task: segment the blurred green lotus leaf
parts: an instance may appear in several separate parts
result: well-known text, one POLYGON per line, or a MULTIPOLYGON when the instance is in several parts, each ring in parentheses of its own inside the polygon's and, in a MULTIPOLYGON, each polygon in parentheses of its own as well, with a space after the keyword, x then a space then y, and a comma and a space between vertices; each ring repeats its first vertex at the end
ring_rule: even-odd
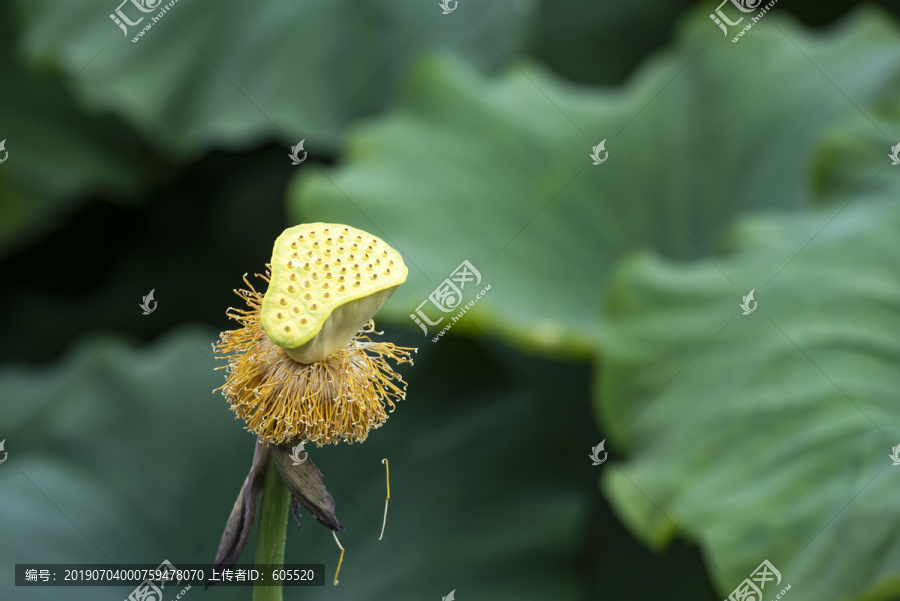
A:
MULTIPOLYGON (((441 597, 454 588, 490 599, 579 600, 602 572, 611 591, 627 585, 601 567, 586 571, 577 558, 599 557, 598 519, 612 524, 613 517, 595 504, 600 496, 593 477, 584 478, 586 461, 566 416, 571 412, 588 415, 583 402, 586 366, 546 365, 547 380, 562 380, 553 389, 563 400, 540 393, 533 384, 507 375, 523 359, 507 352, 501 360, 480 349, 449 343, 421 351, 408 375, 410 397, 363 445, 347 445, 310 451, 325 478, 346 530, 339 537, 346 551, 338 593, 341 599, 441 597), (390 460, 391 500, 384 540, 378 541, 386 495, 384 457, 390 460), (465 372, 466 379, 447 379, 448 362, 465 372), (522 440, 540 441, 540 449, 523 449, 522 440), (557 370, 570 377, 553 378, 557 370)), ((85 338, 57 362, 45 367, 7 365, 0 369, 0 409, 8 459, 0 468, 0 540, 28 543, 0 545, 2 565, 31 562, 202 563, 211 563, 236 494, 249 469, 255 440, 232 415, 223 396, 211 391, 225 380, 211 356, 216 333, 208 327, 182 326, 140 349, 112 335, 85 338)), ((288 528, 286 559, 289 563, 324 563, 330 580, 339 554, 330 533, 303 511, 303 529, 288 528)), ((655 561, 670 589, 692 594, 706 589, 702 567, 690 554, 687 566, 677 556, 671 568, 620 533, 616 549, 638 565, 655 561)), ((213 587, 210 599, 248 599, 247 588, 213 587)), ((302 590, 304 600, 335 599, 331 584, 302 590)), ((99 597, 93 587, 66 588, 66 600, 85 601, 99 597)), ((12 569, 0 571, 0 596, 13 599, 12 569)), ((28 599, 59 599, 59 589, 30 589, 28 599)), ((253 562, 255 534, 241 560, 253 562)))
POLYGON ((569 79, 583 83, 608 85, 621 82, 649 52, 667 42, 679 17, 691 4, 691 0, 632 0, 626 3, 600 2, 585 3, 581 0, 556 0, 541 3, 537 17, 540 21, 534 44, 534 54, 555 72, 569 79))
POLYGON ((705 547, 709 571, 726 596, 766 558, 784 575, 781 587, 763 590, 767 599, 791 583, 799 599, 884 601, 900 596, 900 542, 894 534, 900 526, 896 506, 900 485, 889 455, 900 439, 896 397, 900 386, 900 278, 895 259, 900 220, 896 183, 891 191, 863 197, 802 216, 769 217, 743 221, 718 269, 702 260, 680 264, 644 254, 626 260, 611 280, 602 332, 604 358, 597 381, 596 409, 616 448, 630 458, 604 472, 603 486, 618 514, 639 538, 656 547, 665 544, 678 531, 705 547), (754 288, 757 309, 745 316, 738 304, 754 288))
MULTIPOLYGON (((647 247, 673 258, 711 256, 723 231, 736 215, 750 211, 805 208, 814 203, 809 174, 818 143, 829 125, 854 111, 865 110, 900 94, 900 37, 879 12, 860 11, 829 33, 813 35, 777 14, 766 14, 767 27, 756 27, 737 44, 722 39, 721 32, 702 10, 683 23, 674 47, 645 66, 624 89, 587 89, 565 84, 533 66, 522 65, 498 80, 486 79, 456 61, 436 57, 419 64, 409 79, 399 107, 390 115, 353 130, 343 166, 297 173, 289 192, 290 222, 329 221, 353 224, 384 238, 408 259, 409 278, 380 314, 415 327, 410 315, 420 310, 437 326, 428 330, 428 339, 463 307, 446 312, 427 299, 465 258, 473 264, 492 288, 452 330, 499 334, 526 347, 565 353, 589 353, 598 331, 596 311, 610 266, 625 253, 647 247), (588 155, 604 139, 608 158, 596 166, 588 155)), ((474 299, 467 290, 461 291, 464 303, 474 299)))
POLYGON ((252 3, 228 0, 209 5, 193 2, 143 2, 158 9, 147 13, 122 0, 87 0, 77 3, 56 0, 19 3, 27 25, 24 48, 31 59, 55 65, 74 77, 71 85, 91 107, 116 112, 160 146, 173 153, 199 154, 211 147, 241 148, 273 136, 292 146, 304 138, 310 154, 329 152, 343 126, 355 117, 382 109, 389 100, 396 76, 424 48, 447 48, 482 69, 491 69, 508 61, 496 45, 514 53, 521 44, 532 3, 516 0, 463 4, 451 15, 442 17, 437 1, 425 3, 408 0, 287 2, 268 0, 252 3), (120 29, 111 18, 119 7, 127 19, 138 24, 120 29))
POLYGON ((118 202, 129 202, 138 188, 148 179, 149 173, 142 163, 143 146, 135 135, 114 118, 86 114, 73 100, 56 76, 26 70, 17 59, 14 45, 16 38, 11 6, 5 4, 0 7, 0 78, 3 82, 2 107, 0 111, 0 142, 4 142, 0 157, 0 254, 6 254, 27 234, 52 229, 70 206, 82 201, 86 194, 93 193, 118 202))

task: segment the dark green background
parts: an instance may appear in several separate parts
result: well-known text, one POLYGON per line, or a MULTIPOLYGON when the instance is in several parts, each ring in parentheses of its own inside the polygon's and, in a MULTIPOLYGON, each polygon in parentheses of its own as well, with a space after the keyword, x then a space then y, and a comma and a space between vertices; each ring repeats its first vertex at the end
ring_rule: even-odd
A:
MULTIPOLYGON (((349 223, 392 241, 407 259, 411 277, 377 317, 388 341, 419 348, 414 367, 403 366, 409 397, 365 443, 310 450, 336 502, 346 553, 338 588, 287 589, 285 599, 439 599, 455 589, 457 599, 722 599, 766 557, 792 585, 789 599, 900 599, 899 491, 887 455, 900 440, 896 406, 898 370, 897 183, 886 153, 900 138, 900 4, 782 1, 736 45, 706 17, 719 3, 648 0, 629 2, 461 2, 453 14, 442 16, 436 2, 180 2, 135 45, 107 19, 116 2, 23 1, 0 6, 0 132, 10 156, 0 167, 0 341, 0 433, 10 457, 0 468, 0 599, 59 599, 61 588, 14 588, 12 565, 25 562, 210 563, 255 445, 215 389, 224 380, 211 351, 243 274, 262 271, 276 236, 291 224, 323 220, 349 223), (406 317, 463 258, 473 261, 493 290, 436 345, 406 317), (390 459, 392 496, 385 540, 378 542, 384 496, 383 456, 390 459), (744 318, 736 304, 754 287, 761 311, 744 318), (586 154, 605 137, 611 161, 592 167, 586 154), (594 468, 587 453, 605 438, 611 460, 594 468), (305 137, 308 160, 292 168, 288 148, 305 137), (144 317, 137 304, 153 288, 158 310, 144 317)), ((302 531, 288 530, 287 562, 326 563, 329 584, 339 554, 328 531, 306 516, 302 531)), ((131 588, 64 588, 66 600, 123 599, 131 588)), ((250 599, 250 588, 193 588, 184 598, 250 599)))

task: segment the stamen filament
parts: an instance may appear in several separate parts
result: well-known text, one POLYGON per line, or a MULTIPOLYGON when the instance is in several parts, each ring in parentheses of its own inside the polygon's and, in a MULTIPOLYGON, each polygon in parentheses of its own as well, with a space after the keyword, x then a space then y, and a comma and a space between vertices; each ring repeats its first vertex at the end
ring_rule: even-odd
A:
MULTIPOLYGON (((345 348, 339 350, 320 363, 298 364, 267 337, 260 324, 260 307, 264 295, 254 290, 245 277, 248 290, 237 291, 248 304, 248 311, 232 310, 227 313, 243 327, 238 330, 224 332, 215 348, 216 353, 228 360, 226 382, 221 388, 236 414, 245 420, 248 429, 265 442, 277 444, 300 437, 320 445, 341 442, 362 442, 371 430, 381 426, 396 406, 396 402, 404 399, 406 384, 388 362, 412 364, 411 350, 385 342, 371 342, 370 335, 376 333, 371 320, 345 348)), ((265 282, 269 279, 267 274, 261 277, 265 282)))
POLYGON ((341 545, 336 535, 336 531, 332 531, 335 540, 337 544, 341 551, 341 553, 334 580, 334 586, 337 586, 339 582, 338 580, 338 576, 342 563, 344 555, 344 549, 341 545))
POLYGON ((386 521, 388 509, 388 503, 390 498, 389 475, 389 467, 387 458, 384 458, 382 461, 386 468, 387 494, 384 513, 383 525, 381 533, 378 540, 382 540, 386 525, 386 521))

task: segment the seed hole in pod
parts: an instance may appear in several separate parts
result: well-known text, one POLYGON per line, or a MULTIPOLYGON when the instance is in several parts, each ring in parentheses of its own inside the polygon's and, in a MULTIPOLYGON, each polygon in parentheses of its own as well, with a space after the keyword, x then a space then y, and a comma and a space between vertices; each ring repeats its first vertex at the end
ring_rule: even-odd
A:
POLYGON ((295 273, 291 273, 289 276, 289 279, 293 281, 295 281, 297 277, 295 273))
POLYGON ((326 292, 325 294, 324 292, 323 298, 327 299, 330 298, 330 293, 326 292))
POLYGON ((291 244, 291 248, 293 249, 297 249, 298 247, 297 243, 296 242, 292 242, 291 244))
POLYGON ((311 286, 311 284, 308 280, 303 282, 303 287, 307 288, 311 286))
POLYGON ((341 285, 339 289, 340 291, 344 291, 345 290, 345 286, 343 285, 341 285))
POLYGON ((313 230, 308 233, 308 236, 313 239, 316 238, 316 232, 313 230))
POLYGON ((372 274, 370 277, 371 280, 376 280, 377 278, 377 274, 372 274))
POLYGON ((298 313, 300 310, 301 309, 297 306, 294 306, 292 310, 293 310, 294 313, 298 313))
POLYGON ((338 280, 338 281, 342 282, 346 279, 342 276, 340 276, 338 280))
POLYGON ((304 295, 304 299, 309 300, 311 299, 311 294, 308 293, 304 295))
POLYGON ((356 287, 360 286, 360 282, 359 281, 355 281, 357 282, 354 282, 354 286, 356 287))
POLYGON ((328 289, 329 287, 329 285, 326 281, 322 286, 323 289, 328 289))
POLYGON ((390 274, 390 269, 388 269, 383 272, 385 276, 391 275, 390 274))
POLYGON ((326 278, 331 278, 332 276, 333 275, 329 272, 326 273, 326 278))
POLYGON ((317 273, 314 272, 312 275, 312 279, 318 279, 317 273))
POLYGON ((305 318, 301 318, 300 322, 302 323, 300 324, 306 324, 308 322, 307 318, 303 317, 305 318))
POLYGON ((288 291, 292 293, 296 290, 295 289, 293 285, 289 285, 288 287, 288 291))
POLYGON ((282 319, 284 317, 283 313, 279 312, 277 314, 277 318, 282 319))
POLYGON ((315 303, 313 303, 310 308, 312 311, 316 311, 318 309, 318 305, 315 303))
POLYGON ((361 274, 359 273, 358 272, 355 276, 356 279, 360 279, 361 278, 361 274))
POLYGON ((284 329, 285 332, 289 332, 291 331, 291 327, 289 326, 285 326, 284 329))
POLYGON ((283 305, 287 305, 287 301, 286 298, 282 297, 280 300, 280 304, 283 305))

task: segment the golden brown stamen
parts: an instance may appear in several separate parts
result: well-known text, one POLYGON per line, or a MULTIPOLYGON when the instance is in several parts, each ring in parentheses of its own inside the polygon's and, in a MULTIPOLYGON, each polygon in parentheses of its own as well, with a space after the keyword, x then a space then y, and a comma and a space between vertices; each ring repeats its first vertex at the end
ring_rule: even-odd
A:
MULTIPOLYGON (((404 400, 406 384, 386 360, 390 359, 399 364, 412 362, 409 348, 399 347, 391 343, 373 342, 368 335, 376 332, 372 320, 346 346, 319 362, 308 364, 297 363, 280 347, 271 341, 260 324, 260 311, 264 295, 256 290, 244 277, 249 290, 235 291, 246 301, 249 310, 229 309, 228 315, 244 327, 222 333, 215 351, 228 359, 227 374, 226 382, 221 388, 235 413, 247 423, 247 428, 263 441, 277 444, 295 440, 308 440, 320 446, 328 443, 364 441, 371 430, 381 426, 395 407, 395 401, 404 400)), ((269 282, 268 273, 262 279, 269 282)))

